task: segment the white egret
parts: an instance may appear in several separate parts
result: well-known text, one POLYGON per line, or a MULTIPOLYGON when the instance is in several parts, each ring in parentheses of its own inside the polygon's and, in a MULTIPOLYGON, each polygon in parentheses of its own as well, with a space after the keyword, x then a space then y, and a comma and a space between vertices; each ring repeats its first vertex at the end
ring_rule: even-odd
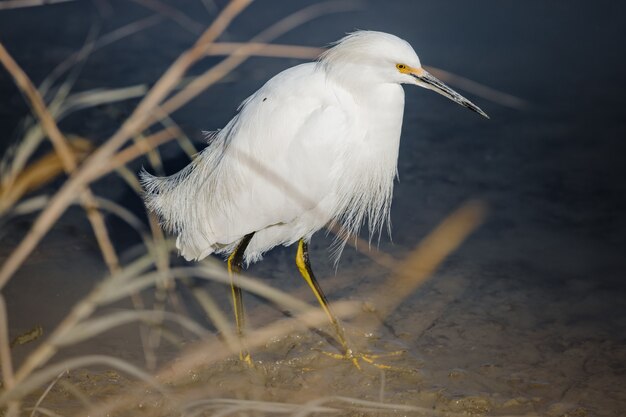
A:
MULTIPOLYGON (((263 253, 278 245, 290 245, 298 241, 296 260, 299 271, 313 291, 334 327, 345 357, 357 364, 358 355, 350 349, 342 330, 313 274, 309 260, 307 244, 315 232, 331 223, 341 225, 343 232, 338 236, 337 257, 349 237, 357 233, 363 223, 367 221, 370 234, 379 232, 388 221, 394 180, 397 172, 397 161, 404 107, 404 92, 401 84, 411 84, 433 90, 486 117, 482 110, 424 70, 417 55, 409 43, 391 34, 371 31, 357 31, 343 38, 322 54, 318 61, 295 66, 276 75, 240 105, 238 114, 222 129, 209 135, 209 145, 184 169, 172 176, 160 178, 142 172, 146 206, 158 215, 164 227, 177 235, 176 246, 186 260, 200 260, 213 253, 227 254, 237 326, 240 336, 244 323, 242 296, 234 276, 241 266, 261 259, 263 253)), ((248 352, 242 352, 242 359, 250 361, 248 352)))

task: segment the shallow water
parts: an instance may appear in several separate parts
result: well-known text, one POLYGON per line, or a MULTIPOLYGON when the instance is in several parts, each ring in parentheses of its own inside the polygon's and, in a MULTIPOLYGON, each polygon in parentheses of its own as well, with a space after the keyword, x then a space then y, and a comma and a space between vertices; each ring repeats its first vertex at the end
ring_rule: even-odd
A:
MULTIPOLYGON (((443 1, 427 5, 407 0, 388 3, 370 1, 363 10, 320 18, 283 36, 278 42, 320 46, 355 28, 385 30, 411 41, 425 65, 436 66, 525 99, 529 106, 513 110, 467 94, 492 117, 488 122, 432 93, 407 88, 404 128, 392 214, 393 244, 384 236, 378 249, 401 259, 431 230, 467 198, 481 198, 491 208, 486 223, 387 319, 373 330, 359 327, 360 319, 345 323, 350 340, 366 352, 406 351, 388 361, 400 371, 367 367, 361 372, 318 351, 331 349, 325 339, 310 331, 278 339, 254 353, 261 365, 253 372, 231 360, 190 374, 189 385, 212 382, 214 396, 298 402, 335 394, 481 415, 618 416, 626 414, 626 288, 624 277, 626 262, 626 189, 624 95, 626 64, 618 43, 625 39, 624 6, 614 2, 520 3, 443 1)), ((5 289, 12 338, 40 324, 47 335, 75 303, 103 278, 105 271, 94 240, 80 209, 71 209, 5 289)), ((81 46, 91 25, 99 21, 103 33, 148 13, 142 6, 112 1, 110 14, 82 1, 52 6, 0 12, 0 40, 37 83, 58 63, 81 46)), ((156 27, 95 52, 78 77, 75 90, 153 83, 166 67, 197 36, 168 20, 156 27)), ((202 131, 224 126, 239 103, 272 75, 297 60, 253 59, 173 116, 200 148, 202 131)), ((327 256, 330 239, 318 234, 311 245, 313 265, 331 300, 345 298, 375 305, 371 292, 391 274, 351 248, 345 251, 336 274, 327 256)), ((278 248, 249 270, 269 283, 315 303, 298 276, 293 260, 295 248, 278 248)), ((98 140, 106 138, 133 109, 133 102, 98 107, 66 119, 61 128, 98 140)), ((145 365, 137 328, 129 326, 60 353, 60 358, 82 353, 108 353, 145 365)), ((245 40, 290 11, 312 2, 256 2, 235 23, 226 36, 230 40, 245 40)), ((6 138, 19 138, 18 123, 28 110, 6 75, 0 76, 0 128, 6 138)), ((97 399, 125 390, 127 378, 97 369, 72 373, 68 378, 97 399)), ((93 190, 141 214, 141 202, 115 177, 98 181, 93 190)), ((256 328, 284 316, 280 311, 248 295, 249 327, 256 328)), ((4 260, 33 221, 25 218, 4 227, 0 255, 4 260)), ((110 217, 109 224, 120 252, 139 242, 135 234, 110 217)), ((175 145, 164 146, 165 168, 172 173, 187 162, 175 145)), ((176 2, 184 12, 205 24, 212 18, 198 1, 176 2)), ((47 400, 68 414, 77 405, 59 385, 47 400)), ((171 359, 177 349, 165 342, 159 351, 159 365, 171 359)), ((15 347, 15 362, 19 363, 40 341, 15 347)), ((186 288, 179 293, 192 315, 199 313, 186 288)), ((211 285, 211 290, 227 310, 228 291, 211 285)), ((365 308, 361 318, 377 323, 375 314, 365 308)))

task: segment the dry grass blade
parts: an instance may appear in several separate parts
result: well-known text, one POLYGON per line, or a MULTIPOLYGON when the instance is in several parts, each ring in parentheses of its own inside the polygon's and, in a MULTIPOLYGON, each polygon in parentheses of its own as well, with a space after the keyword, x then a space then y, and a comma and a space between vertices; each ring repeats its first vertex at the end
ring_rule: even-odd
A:
MULTIPOLYGON (((353 399, 345 397, 330 396, 316 399, 308 402, 300 406, 291 416, 294 417, 305 417, 310 415, 316 413, 316 409, 327 403, 348 402, 349 406, 336 406, 336 412, 353 412, 357 411, 352 405, 356 405, 358 400, 352 401, 353 399)), ((372 406, 367 410, 358 410, 357 412, 376 413, 376 415, 383 415, 382 412, 386 410, 392 411, 395 415, 399 411, 405 412, 418 411, 426 411, 427 409, 402 405, 398 406, 391 404, 379 403, 371 401, 366 403, 372 406)), ((429 409, 429 413, 423 415, 428 416, 440 415, 429 409)))
POLYGON ((0 3, 0 10, 5 10, 21 8, 30 7, 50 5, 68 2, 75 1, 77 0, 5 0, 0 3))
MULTIPOLYGON (((168 132, 175 138, 183 151, 188 155, 190 159, 193 159, 197 153, 197 151, 192 142, 174 120, 158 106, 155 108, 155 112, 159 117, 159 121, 168 132)), ((134 144, 140 146, 144 146, 143 154, 147 157, 149 164, 161 175, 165 175, 160 155, 154 145, 150 145, 150 142, 141 134, 139 134, 134 137, 134 144)), ((128 150, 126 149, 117 154, 118 156, 128 150)))
POLYGON ((94 197, 90 190, 87 188, 81 191, 81 204, 85 210, 98 244, 100 251, 109 271, 113 273, 119 270, 120 266, 118 257, 107 230, 103 216, 100 212, 94 197))
POLYGON ((204 290, 200 288, 194 288, 192 292, 194 296, 207 315, 209 319, 214 325, 218 331, 223 337, 227 345, 232 352, 236 352, 240 342, 233 332, 229 321, 212 297, 204 290))
POLYGON ((29 159, 40 145, 45 136, 40 124, 36 124, 27 129, 22 139, 19 143, 8 148, 7 151, 0 160, 0 181, 3 187, 7 188, 11 186, 16 177, 26 165, 29 159))
MULTIPOLYGON (((37 412, 46 416, 53 417, 65 417, 49 409, 41 407, 37 408, 32 410, 36 410, 37 412)), ((27 411, 30 409, 28 408, 24 409, 27 411)))
POLYGON ((385 316, 392 311, 407 297, 429 277, 447 256, 457 248, 483 221, 486 214, 486 207, 481 201, 469 201, 450 215, 441 223, 425 238, 419 244, 406 258, 403 262, 396 266, 393 276, 379 288, 372 292, 372 294, 385 294, 385 298, 380 303, 378 307, 385 316))
POLYGON ((101 365, 117 369, 142 381, 154 388, 163 394, 167 394, 167 390, 152 376, 133 365, 125 361, 118 358, 105 355, 87 355, 71 359, 65 360, 57 364, 51 365, 39 371, 33 373, 10 390, 3 391, 0 395, 0 407, 12 401, 22 398, 53 379, 62 372, 88 366, 101 365))
POLYGON ((189 31, 194 34, 199 34, 204 30, 204 25, 196 21, 184 13, 177 9, 172 7, 167 4, 157 0, 131 0, 162 15, 163 16, 168 18, 175 22, 182 28, 189 31))
MULTIPOLYGON (((179 383, 187 378, 190 371, 225 359, 231 355, 230 350, 220 341, 204 341, 198 343, 192 348, 188 350, 179 358, 166 366, 156 375, 156 379, 162 383, 170 385, 179 383)), ((248 348, 253 349, 262 345, 273 339, 282 337, 292 332, 296 329, 305 330, 327 323, 327 316, 320 308, 311 308, 295 317, 277 321, 263 328, 250 332, 246 338, 246 344, 248 348)), ((138 386, 136 390, 130 390, 123 396, 119 396, 105 402, 97 404, 91 409, 81 411, 80 415, 89 415, 93 417, 99 416, 103 417, 111 414, 116 410, 132 406, 138 393, 145 391, 145 387, 138 386)), ((334 304, 334 311, 338 317, 344 319, 352 316, 358 312, 360 308, 358 303, 342 301, 334 304)), ((190 402, 197 399, 190 396, 183 392, 177 396, 173 395, 169 397, 169 404, 182 408, 190 402)), ((206 396, 206 387, 198 392, 193 392, 194 395, 206 396)))
MULTIPOLYGON (((150 235, 146 229, 145 224, 133 213, 124 207, 110 200, 102 198, 97 198, 98 205, 103 210, 112 213, 121 219, 133 228, 140 236, 147 247, 152 244, 150 235)), ((9 219, 14 216, 25 215, 41 209, 45 208, 50 200, 49 196, 43 195, 38 196, 22 201, 17 205, 6 215, 0 219, 0 227, 9 219)), ((133 176, 137 185, 136 177, 133 176)))
POLYGON ((144 223, 131 211, 125 207, 113 201, 99 197, 97 201, 99 205, 102 209, 114 214, 129 225, 147 242, 149 235, 144 223))
MULTIPOLYGON (((163 272, 168 272, 170 267, 169 260, 169 254, 171 250, 175 250, 175 243, 170 239, 166 239, 163 231, 160 226, 158 221, 153 213, 148 213, 149 224, 153 239, 153 244, 148 247, 151 254, 156 263, 157 269, 163 272)), ((175 299, 173 305, 182 308, 178 302, 175 299)), ((173 295, 170 296, 172 299, 173 295)))
MULTIPOLYGON (((134 98, 143 95, 146 90, 144 86, 134 86, 117 89, 95 90, 70 95, 65 101, 60 101, 58 93, 55 99, 56 103, 52 103, 49 109, 52 115, 58 123, 65 117, 75 111, 94 106, 134 98)), ((11 148, 0 162, 0 171, 2 188, 7 189, 11 188, 32 155, 45 138, 45 133, 40 124, 36 124, 28 128, 18 146, 11 148)), ((69 146, 72 146, 71 139, 69 146)))
POLYGON ((153 257, 147 254, 126 265, 119 273, 114 274, 102 283, 101 287, 97 288, 92 292, 91 297, 95 298, 99 295, 93 293, 95 292, 104 291, 103 287, 106 285, 117 285, 128 281, 134 279, 142 274, 153 266, 155 261, 153 257))
POLYGON ((36 415, 40 408, 39 408, 41 404, 52 388, 53 388, 66 372, 67 371, 63 371, 51 382, 38 399, 30 415, 30 417, 34 417, 36 415))
MULTIPOLYGON (((156 148, 152 148, 145 153, 144 154, 149 165, 159 176, 165 176, 165 172, 163 167, 163 163, 160 154, 156 148)), ((145 145, 145 136, 142 134, 137 134, 133 139, 133 144, 140 144, 143 148, 148 149, 148 146, 145 145)))
POLYGON ((192 320, 188 318, 175 313, 151 310, 134 310, 130 311, 123 311, 109 314, 105 316, 83 321, 68 332, 66 333, 58 346, 65 346, 75 344, 94 337, 113 328, 137 321, 142 321, 151 324, 159 324, 164 320, 175 322, 182 327, 190 331, 199 337, 206 337, 209 333, 201 326, 192 320))
POLYGON ((60 380, 59 384, 67 393, 74 397, 82 404, 83 408, 89 408, 93 406, 93 403, 86 394, 81 391, 76 385, 70 382, 65 380, 60 380))
MULTIPOLYGON (((35 88, 32 82, 0 42, 0 61, 11 75, 19 88, 23 91, 50 140, 62 163, 64 169, 68 174, 73 172, 77 165, 76 159, 72 153, 66 139, 59 129, 52 115, 48 110, 41 96, 35 88)), ((106 228, 102 216, 97 209, 94 197, 88 188, 80 190, 81 201, 85 209, 106 264, 112 273, 119 268, 119 262, 106 228)), ((14 257, 10 256, 3 266, 10 265, 18 266, 22 262, 14 263, 14 257)), ((2 288, 12 273, 4 277, 0 276, 0 288, 2 288)))
POLYGON ((108 165, 103 166, 101 170, 93 172, 88 180, 93 181, 125 165, 155 148, 176 138, 176 132, 172 129, 168 128, 160 131, 144 138, 145 139, 136 142, 132 145, 125 148, 113 157, 108 165))
MULTIPOLYGON (((110 157, 124 142, 151 119, 150 110, 156 108, 158 104, 175 86, 182 78, 187 69, 201 57, 206 49, 238 14, 249 4, 251 0, 232 0, 194 46, 175 61, 139 105, 132 115, 112 137, 92 155, 81 170, 55 195, 47 209, 39 216, 29 232, 0 269, 0 288, 2 288, 25 259, 68 206, 72 195, 80 192, 93 177, 95 172, 103 173, 110 157)), ((355 7, 353 2, 328 2, 309 7, 283 20, 255 37, 254 41, 265 41, 321 14, 345 10, 355 7)), ((203 80, 203 88, 220 78, 223 74, 242 62, 246 58, 231 56, 215 67, 208 72, 213 75, 203 80), (219 67, 231 59, 235 61, 219 67)), ((162 106, 164 111, 171 112, 167 105, 186 91, 190 91, 190 86, 162 106)), ((179 100, 176 105, 183 105, 179 100)))
POLYGON ((289 31, 307 22, 324 15, 357 10, 364 7, 364 3, 360 1, 350 0, 332 0, 316 3, 304 8, 282 19, 265 30, 251 40, 251 42, 268 42, 289 31))
MULTIPOLYGON (((0 363, 2 375, 3 387, 6 391, 12 389, 16 386, 16 381, 13 372, 12 360, 11 355, 8 330, 8 320, 4 298, 0 293, 0 363)), ((6 417, 18 417, 21 405, 18 398, 7 403, 6 417)))
POLYGON ((137 216, 129 210, 113 201, 101 198, 96 199, 101 209, 115 215, 126 223, 135 230, 135 231, 141 238, 144 245, 149 248, 152 246, 152 238, 145 225, 137 216))
MULTIPOLYGON (((248 411, 256 413, 266 413, 270 415, 285 414, 291 414, 301 409, 301 405, 297 404, 262 401, 226 399, 209 399, 207 400, 199 400, 187 405, 184 417, 194 417, 202 415, 207 412, 212 410, 219 411, 211 415, 213 416, 233 414, 239 412, 248 411)), ((311 406, 310 413, 316 413, 335 414, 341 412, 341 410, 329 407, 319 406, 311 406)))
MULTIPOLYGON (((468 415, 464 413, 455 413, 447 411, 440 411, 424 407, 369 401, 354 398, 342 397, 324 397, 302 405, 298 404, 241 400, 219 399, 200 400, 191 404, 189 408, 197 407, 193 413, 185 414, 185 417, 200 415, 202 411, 222 409, 222 413, 231 413, 237 411, 253 411, 265 413, 282 414, 288 413, 294 417, 304 417, 312 414, 327 413, 356 413, 369 415, 373 413, 378 416, 385 415, 398 415, 398 413, 407 413, 427 417, 462 417, 468 415), (333 408, 319 404, 332 402, 347 403, 347 406, 338 405, 333 408)), ((522 417, 520 416, 502 416, 506 417, 522 417)), ((536 415, 528 415, 532 417, 536 415)))
MULTIPOLYGON (((82 169, 71 178, 52 199, 48 207, 42 212, 26 235, 2 266, 0 270, 0 288, 2 288, 28 256, 39 242, 70 204, 76 194, 82 192, 87 186, 89 175, 100 170, 107 165, 114 152, 125 143, 127 139, 136 133, 150 117, 151 112, 168 93, 175 87, 189 67, 201 57, 206 44, 215 40, 235 17, 249 4, 251 0, 234 0, 229 3, 199 40, 194 47, 181 55, 170 67, 117 132, 87 160, 82 169)), ((99 241, 104 238, 101 228, 93 228, 99 241)), ((110 250, 103 253, 111 255, 110 250)))
POLYGON ((76 161, 71 152, 63 135, 60 131, 54 119, 48 110, 42 98, 28 77, 11 56, 0 42, 0 61, 11 75, 14 79, 17 85, 27 96, 35 114, 39 117, 43 128, 49 136, 52 143, 65 169, 69 172, 73 171, 76 167, 76 161))
MULTIPOLYGON (((26 194, 42 187, 52 181, 60 175, 65 172, 62 162, 59 156, 56 152, 51 152, 33 162, 20 172, 16 178, 10 185, 0 186, 0 216, 9 209, 21 198, 26 194)), ((92 144, 86 140, 81 138, 77 138, 69 141, 70 151, 78 161, 83 160, 93 148, 92 144)))
MULTIPOLYGON (((163 274, 159 271, 151 272, 131 280, 124 284, 119 282, 111 283, 106 282, 102 285, 103 291, 98 295, 97 302, 101 304, 106 304, 111 303, 155 285, 159 280, 163 279, 163 274)), ((274 303, 296 311, 307 311, 310 307, 308 304, 299 300, 295 299, 288 294, 263 283, 261 280, 251 278, 248 276, 240 276, 238 284, 243 289, 251 292, 274 303)), ((168 271, 168 279, 174 279, 189 278, 193 277, 221 283, 225 285, 230 285, 230 278, 226 270, 222 267, 215 267, 204 264, 200 266, 172 268, 168 271)))
MULTIPOLYGON (((181 55, 168 69, 121 128, 101 149, 102 156, 113 152, 138 130, 142 128, 150 118, 151 112, 175 87, 189 68, 202 57, 204 48, 214 42, 236 16, 251 3, 251 0, 232 0, 197 41, 192 48, 181 55)), ((98 159, 99 155, 95 155, 93 159, 98 159)))
MULTIPOLYGON (((325 14, 354 10, 358 3, 351 1, 333 1, 316 4, 305 8, 284 18, 252 38, 250 42, 241 44, 241 48, 233 51, 231 55, 192 81, 181 91, 166 101, 161 107, 166 113, 171 113, 181 107, 207 88, 229 73, 249 57, 256 54, 268 42, 300 25, 325 14)), ((212 43, 204 45, 203 54, 208 53, 216 44, 212 43)))
POLYGON ((51 87, 62 74, 71 68, 74 64, 82 59, 87 53, 87 51, 93 52, 100 48, 115 42, 140 31, 155 25, 162 21, 162 17, 158 15, 155 15, 130 23, 104 35, 95 41, 86 43, 83 48, 70 56, 54 68, 52 71, 40 85, 39 90, 41 95, 45 96, 51 87))
POLYGON ((273 44, 257 42, 244 43, 226 42, 220 42, 212 45, 206 52, 207 55, 250 55, 272 57, 306 59, 316 59, 326 49, 322 48, 301 46, 295 45, 273 44), (248 47, 255 51, 249 54, 245 52, 248 47))
POLYGON ((217 5, 214 0, 201 0, 202 3, 205 8, 210 15, 216 14, 218 10, 219 10, 217 5))
MULTIPOLYGON (((4 216, 0 220, 6 220, 12 216, 16 216, 29 214, 35 211, 45 208, 49 201, 50 197, 46 195, 40 195, 22 201, 14 207, 9 214, 4 216)), ((1 226, 4 223, 0 223, 1 226)))
POLYGON ((57 345, 63 340, 63 336, 83 320, 90 316, 97 306, 97 301, 101 298, 101 294, 107 290, 108 286, 115 286, 141 274, 147 269, 153 265, 153 261, 151 257, 147 255, 135 261, 125 268, 113 275, 80 301, 42 344, 37 347, 37 349, 28 356, 16 373, 15 377, 16 383, 21 382, 36 369, 49 360, 57 351, 57 345))
POLYGON ((331 396, 320 398, 307 403, 300 412, 293 414, 293 417, 304 417, 309 415, 314 411, 308 406, 316 406, 327 403, 347 403, 349 406, 346 411, 361 413, 376 413, 377 416, 386 411, 393 415, 399 413, 404 413, 408 412, 417 413, 422 416, 435 417, 463 417, 468 415, 465 413, 457 413, 446 411, 440 411, 429 408, 402 404, 386 403, 340 396, 331 396))
POLYGON ((165 128, 176 132, 176 139, 178 144, 192 161, 196 156, 198 151, 191 140, 172 118, 170 117, 168 113, 164 112, 161 107, 157 107, 155 110, 159 115, 160 122, 163 126, 165 128))
MULTIPOLYGON (((50 100, 48 105, 50 113, 54 115, 59 107, 65 102, 65 100, 70 93, 81 73, 85 63, 91 52, 91 46, 99 31, 98 25, 91 25, 85 43, 81 49, 80 52, 79 58, 62 84, 58 88, 56 92, 50 100)), ((45 97, 43 93, 39 91, 39 93, 43 99, 45 97)))
POLYGON ((133 86, 114 89, 95 89, 73 94, 67 97, 67 98, 60 107, 56 117, 60 120, 67 115, 75 111, 108 103, 118 102, 140 97, 145 95, 147 91, 147 85, 137 85, 133 86))
POLYGON ((0 360, 3 385, 6 389, 11 389, 15 384, 11 354, 8 329, 8 323, 6 309, 6 304, 1 293, 0 295, 0 360))

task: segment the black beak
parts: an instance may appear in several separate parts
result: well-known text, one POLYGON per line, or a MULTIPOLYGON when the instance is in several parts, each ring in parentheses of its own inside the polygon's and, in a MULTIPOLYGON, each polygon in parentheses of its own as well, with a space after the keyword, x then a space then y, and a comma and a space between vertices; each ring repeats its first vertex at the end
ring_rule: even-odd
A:
POLYGON ((421 86, 432 90, 479 114, 488 119, 490 117, 477 106, 453 90, 431 74, 424 70, 422 70, 419 75, 415 73, 409 73, 416 79, 416 83, 421 86))

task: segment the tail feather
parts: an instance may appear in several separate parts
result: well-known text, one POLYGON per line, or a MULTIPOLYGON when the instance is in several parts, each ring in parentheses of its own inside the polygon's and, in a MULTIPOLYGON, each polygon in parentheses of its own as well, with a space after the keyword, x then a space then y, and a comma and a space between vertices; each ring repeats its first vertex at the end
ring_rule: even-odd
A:
POLYGON ((150 174, 143 167, 140 173, 140 182, 144 192, 143 198, 147 208, 157 215, 163 227, 170 232, 177 233, 181 231, 181 226, 178 214, 180 214, 180 204, 184 202, 184 196, 179 195, 182 190, 178 186, 187 177, 193 169, 193 162, 176 174, 166 177, 158 177, 150 174))
POLYGON ((223 189, 220 178, 216 176, 223 149, 221 142, 214 142, 202 152, 188 165, 176 174, 166 177, 158 177, 150 174, 143 168, 140 173, 140 182, 144 190, 143 198, 146 206, 149 210, 156 214, 162 227, 173 234, 177 235, 176 245, 182 255, 188 260, 199 260, 219 249, 213 229, 213 218, 219 211, 219 202, 228 200, 215 191, 223 189))
POLYGON ((184 213, 188 213, 192 202, 185 186, 181 186, 195 168, 193 162, 181 171, 169 177, 158 177, 150 174, 143 168, 140 173, 140 182, 144 190, 143 198, 147 208, 157 215, 163 228, 177 235, 176 245, 183 257, 187 260, 199 260, 214 252, 211 243, 201 233, 194 233, 194 227, 186 227, 184 213))

